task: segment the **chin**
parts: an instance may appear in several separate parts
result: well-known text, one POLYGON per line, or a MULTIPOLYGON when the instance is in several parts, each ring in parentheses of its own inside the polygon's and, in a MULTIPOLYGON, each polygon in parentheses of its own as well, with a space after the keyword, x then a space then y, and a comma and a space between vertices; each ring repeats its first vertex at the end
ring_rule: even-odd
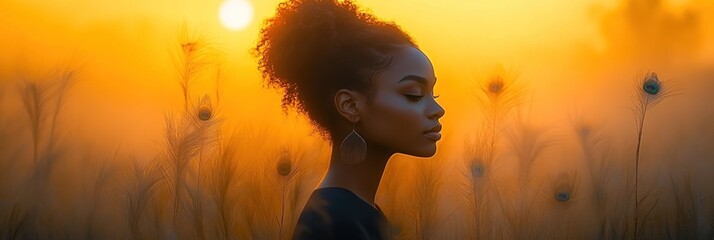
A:
POLYGON ((426 147, 412 151, 406 153, 406 154, 418 157, 423 157, 425 158, 432 157, 435 155, 436 151, 436 146, 437 145, 433 144, 430 146, 426 147))

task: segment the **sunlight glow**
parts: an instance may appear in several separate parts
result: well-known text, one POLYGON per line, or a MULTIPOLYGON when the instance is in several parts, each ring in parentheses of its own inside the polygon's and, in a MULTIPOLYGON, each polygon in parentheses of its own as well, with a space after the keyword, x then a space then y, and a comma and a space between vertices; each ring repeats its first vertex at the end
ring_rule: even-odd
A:
POLYGON ((221 6, 219 10, 219 16, 220 20, 224 27, 230 30, 234 31, 243 29, 249 25, 253 17, 253 9, 251 5, 248 1, 242 0, 226 0, 221 6))

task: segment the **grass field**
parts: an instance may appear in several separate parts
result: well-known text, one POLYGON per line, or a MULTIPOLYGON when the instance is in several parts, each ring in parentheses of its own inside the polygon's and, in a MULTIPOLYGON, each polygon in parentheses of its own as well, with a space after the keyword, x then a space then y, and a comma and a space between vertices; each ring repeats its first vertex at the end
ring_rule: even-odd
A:
MULTIPOLYGON (((306 120, 290 109, 282 111, 279 92, 262 87, 254 59, 245 51, 251 44, 236 41, 257 34, 219 35, 187 20, 170 19, 169 28, 157 28, 147 19, 130 22, 75 26, 77 19, 29 21, 41 11, 19 3, 8 3, 0 24, 13 26, 0 48, 0 135, 0 239, 289 239, 303 206, 327 169, 331 146, 312 132, 306 120)), ((389 219, 395 239, 714 239, 714 104, 714 70, 710 28, 714 23, 714 7, 695 0, 691 12, 664 7, 661 2, 632 0, 597 16, 603 46, 590 48, 576 44, 516 46, 520 54, 509 51, 510 45, 492 45, 509 57, 484 60, 492 56, 487 39, 461 54, 452 43, 435 41, 419 27, 413 33, 433 62, 440 80, 435 89, 445 110, 443 138, 434 157, 425 159, 397 154, 389 161, 376 200, 389 219)), ((382 13, 391 13, 388 8, 376 8, 382 13)))

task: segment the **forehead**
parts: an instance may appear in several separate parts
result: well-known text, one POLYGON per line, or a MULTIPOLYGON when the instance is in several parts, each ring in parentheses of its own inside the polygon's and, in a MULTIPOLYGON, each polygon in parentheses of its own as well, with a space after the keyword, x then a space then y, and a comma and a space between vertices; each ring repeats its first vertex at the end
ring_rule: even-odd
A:
POLYGON ((415 75, 427 79, 430 85, 434 85, 436 80, 433 67, 430 61, 423 52, 413 47, 405 47, 394 53, 394 54, 388 67, 379 72, 376 76, 377 80, 377 85, 382 85, 386 84, 391 85, 397 84, 404 76, 415 75))

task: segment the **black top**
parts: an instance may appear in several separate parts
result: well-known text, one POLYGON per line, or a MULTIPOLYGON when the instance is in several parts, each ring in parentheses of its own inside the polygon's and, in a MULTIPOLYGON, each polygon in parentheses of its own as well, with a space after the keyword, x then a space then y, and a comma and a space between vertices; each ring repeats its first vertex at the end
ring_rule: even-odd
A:
POLYGON ((386 239, 388 221, 378 205, 376 209, 349 190, 341 187, 327 187, 314 190, 301 213, 297 225, 293 234, 293 240, 314 239, 318 240, 321 239, 372 239, 377 240, 386 239))

